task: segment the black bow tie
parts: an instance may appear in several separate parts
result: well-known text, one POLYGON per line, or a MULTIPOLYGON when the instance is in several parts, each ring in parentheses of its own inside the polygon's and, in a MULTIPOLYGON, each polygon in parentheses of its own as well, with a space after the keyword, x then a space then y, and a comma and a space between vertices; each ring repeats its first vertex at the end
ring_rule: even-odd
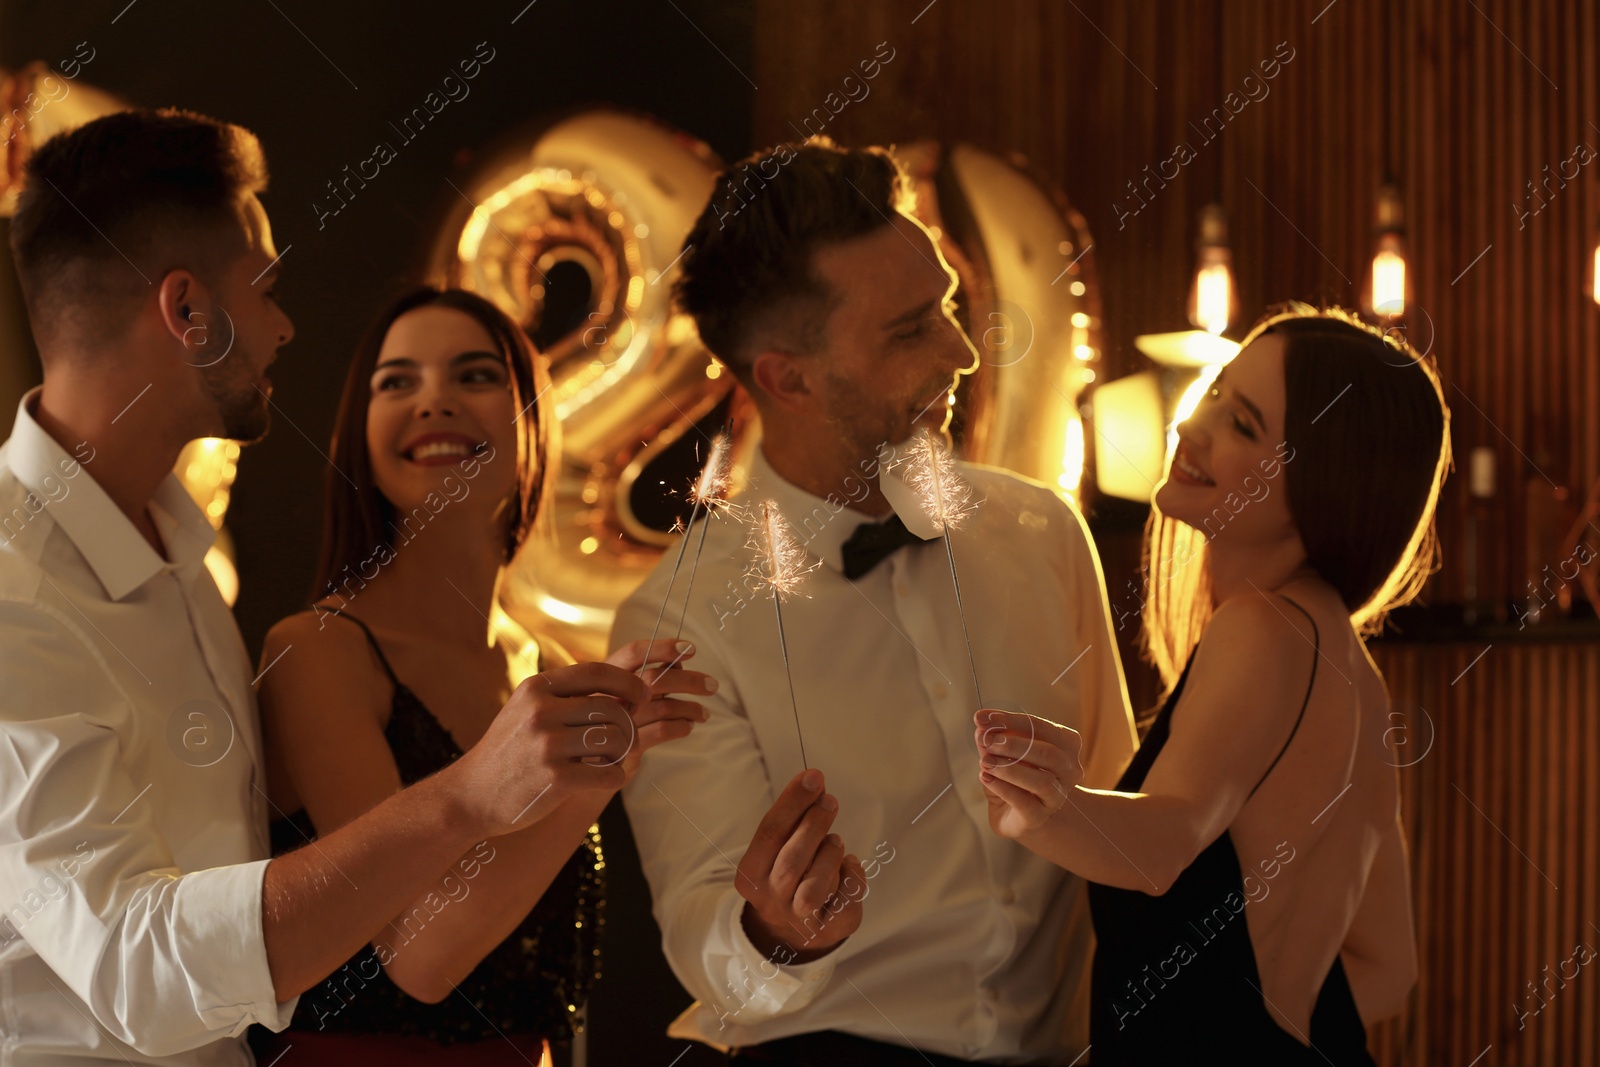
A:
POLYGON ((903 546, 925 543, 923 538, 909 531, 898 515, 892 515, 887 521, 860 524, 842 547, 844 575, 852 581, 868 573, 886 557, 903 546))

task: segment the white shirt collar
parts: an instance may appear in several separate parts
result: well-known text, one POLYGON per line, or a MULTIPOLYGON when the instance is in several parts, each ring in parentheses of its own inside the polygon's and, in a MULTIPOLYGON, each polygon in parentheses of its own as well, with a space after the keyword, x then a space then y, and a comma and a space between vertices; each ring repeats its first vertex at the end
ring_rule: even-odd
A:
MULTIPOLYGON (((757 447, 751 460, 746 486, 740 496, 741 502, 748 505, 765 498, 773 499, 809 553, 837 572, 843 573, 843 545, 861 525, 885 521, 888 516, 872 516, 851 507, 850 495, 854 487, 865 484, 860 475, 852 475, 829 500, 818 497, 786 480, 772 468, 761 447, 757 447), (819 515, 829 517, 814 529, 806 524, 808 518, 819 515)), ((881 480, 888 483, 893 477, 887 475, 881 480)), ((898 498, 891 495, 891 504, 898 498)))
POLYGON ((164 561, 90 474, 92 463, 82 465, 39 425, 32 414, 42 387, 36 387, 22 398, 4 456, 19 482, 47 503, 50 517, 68 536, 113 600, 120 600, 169 567, 184 573, 200 566, 217 535, 174 474, 168 473, 150 499, 150 514, 172 558, 164 561), (59 492, 63 482, 71 487, 64 495, 59 492))

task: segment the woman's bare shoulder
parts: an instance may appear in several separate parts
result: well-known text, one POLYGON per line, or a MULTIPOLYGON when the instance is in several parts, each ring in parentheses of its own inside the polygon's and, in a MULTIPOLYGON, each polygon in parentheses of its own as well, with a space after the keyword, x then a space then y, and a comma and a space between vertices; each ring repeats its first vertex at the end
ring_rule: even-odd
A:
POLYGON ((367 638, 356 623, 318 605, 283 618, 269 630, 263 643, 261 683, 262 703, 280 715, 315 714, 314 705, 336 704, 369 710, 381 720, 387 707, 388 681, 368 646, 367 638))
POLYGON ((268 632, 269 640, 275 638, 281 642, 312 639, 325 635, 331 636, 334 641, 365 640, 355 623, 343 618, 336 612, 319 605, 314 605, 306 610, 291 614, 278 621, 268 632))
POLYGON ((1217 606, 1198 644, 1191 686, 1207 688, 1216 683, 1230 690, 1244 690, 1269 703, 1279 703, 1303 687, 1305 674, 1317 646, 1313 626, 1280 595, 1251 593, 1230 598, 1217 606))

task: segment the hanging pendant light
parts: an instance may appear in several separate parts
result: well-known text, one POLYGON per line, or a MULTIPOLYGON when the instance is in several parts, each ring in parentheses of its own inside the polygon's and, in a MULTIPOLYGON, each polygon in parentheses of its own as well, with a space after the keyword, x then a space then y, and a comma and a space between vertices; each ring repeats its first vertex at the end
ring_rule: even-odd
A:
POLYGON ((1214 336, 1221 336, 1238 314, 1237 290, 1231 266, 1231 254, 1228 243, 1226 217, 1220 203, 1212 203, 1203 208, 1200 214, 1196 270, 1188 301, 1188 317, 1192 324, 1214 336))
POLYGON ((1600 217, 1597 218, 1593 233, 1593 246, 1591 252, 1589 266, 1589 293, 1596 304, 1600 304, 1600 217))
POLYGON ((1401 203, 1398 191, 1392 184, 1385 184, 1379 191, 1375 215, 1373 256, 1367 274, 1362 297, 1363 308, 1371 315, 1384 321, 1395 321, 1403 316, 1410 301, 1411 290, 1404 235, 1401 203))

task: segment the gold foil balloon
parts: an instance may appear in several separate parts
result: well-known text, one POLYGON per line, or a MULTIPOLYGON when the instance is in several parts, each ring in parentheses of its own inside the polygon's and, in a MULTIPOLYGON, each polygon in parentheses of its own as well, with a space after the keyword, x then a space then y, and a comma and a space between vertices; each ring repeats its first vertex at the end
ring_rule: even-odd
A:
POLYGON ((232 539, 223 526, 231 495, 231 486, 236 476, 241 446, 235 441, 212 438, 203 438, 189 442, 181 452, 174 469, 183 485, 219 534, 217 541, 208 552, 205 561, 214 578, 225 601, 231 605, 237 601, 239 579, 233 560, 232 539))
POLYGON ((734 417, 736 461, 747 456, 754 439, 748 402, 700 343, 691 320, 672 311, 670 287, 684 238, 712 192, 720 163, 704 144, 646 118, 603 109, 575 115, 546 129, 526 147, 490 162, 464 187, 460 208, 444 227, 430 264, 433 278, 481 293, 523 324, 550 362, 553 409, 560 421, 562 445, 553 506, 502 581, 500 601, 505 613, 536 638, 552 638, 582 659, 602 656, 615 608, 647 574, 674 536, 661 516, 688 511, 678 505, 700 464, 652 466, 670 449, 693 443, 703 459, 711 430, 697 424, 734 417))
POLYGON ((58 133, 72 129, 95 118, 127 109, 129 105, 112 94, 77 80, 87 64, 93 60, 93 48, 73 59, 63 61, 58 70, 38 60, 13 73, 0 69, 0 165, 0 217, 13 214, 23 166, 35 147, 58 133))
MULTIPOLYGON (((0 218, 8 219, 14 212, 24 166, 35 147, 57 133, 127 107, 125 103, 78 80, 84 70, 81 58, 62 62, 60 71, 38 60, 13 73, 0 67, 0 218)), ((8 250, 0 251, 0 350, 6 354, 0 361, 0 432, 9 431, 11 416, 24 393, 38 382, 37 364, 27 355, 33 351, 30 331, 8 250)), ((6 223, 0 226, 0 237, 4 237, 6 223)), ((92 60, 92 48, 86 55, 92 60)))
MULTIPOLYGON (((542 520, 543 532, 508 570, 500 594, 505 613, 531 635, 553 639, 581 657, 601 656, 616 606, 635 588, 673 539, 664 524, 644 521, 640 502, 682 494, 699 462, 665 485, 651 466, 666 451, 694 439, 703 460, 707 424, 734 417, 737 484, 757 434, 753 409, 700 344, 692 323, 671 309, 669 283, 685 236, 711 194, 720 164, 702 144, 642 117, 597 110, 556 123, 518 152, 493 161, 467 186, 432 255, 432 277, 484 294, 524 325, 550 359, 554 405, 564 439, 555 503, 542 520)), ((927 141, 899 151, 915 181, 919 214, 961 276, 961 312, 983 361, 963 387, 956 426, 965 457, 1033 477, 1067 497, 1076 494, 1085 461, 1078 397, 1100 367, 1099 308, 1089 236, 1082 218, 1020 165, 962 144, 948 150, 927 141)))

